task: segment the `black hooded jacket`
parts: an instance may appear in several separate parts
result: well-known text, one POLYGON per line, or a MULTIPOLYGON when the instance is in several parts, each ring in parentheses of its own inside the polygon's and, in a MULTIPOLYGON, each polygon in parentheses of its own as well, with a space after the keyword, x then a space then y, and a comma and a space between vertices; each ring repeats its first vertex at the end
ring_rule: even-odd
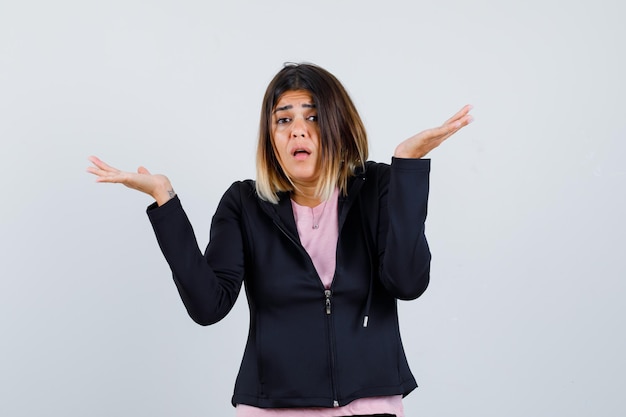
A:
POLYGON ((310 258, 300 243, 288 193, 281 195, 277 205, 259 199, 252 180, 235 182, 222 197, 211 223, 210 241, 204 255, 200 251, 191 225, 177 196, 158 208, 155 203, 148 208, 148 214, 161 249, 171 268, 179 293, 190 316, 199 324, 208 325, 221 320, 232 309, 244 281, 250 313, 250 329, 232 400, 233 404, 241 403, 264 408, 342 406, 358 398, 391 395, 406 395, 417 386, 406 359, 401 341, 397 313, 397 299, 415 299, 425 291, 429 281, 430 253, 424 232, 427 207, 430 159, 393 159, 391 165, 368 162, 364 171, 350 179, 347 196, 340 196, 338 203, 339 234, 336 255, 336 270, 330 290, 325 290, 310 258))

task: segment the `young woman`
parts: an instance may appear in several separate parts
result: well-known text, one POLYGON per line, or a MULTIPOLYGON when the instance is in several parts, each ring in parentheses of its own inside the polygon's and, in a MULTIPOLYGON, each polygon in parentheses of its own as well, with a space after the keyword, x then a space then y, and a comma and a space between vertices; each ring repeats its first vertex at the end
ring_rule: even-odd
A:
POLYGON ((472 120, 467 105, 439 128, 426 130, 398 144, 390 165, 368 161, 368 146, 364 126, 346 90, 332 74, 312 64, 289 64, 280 70, 268 86, 263 102, 257 156, 257 180, 236 181, 224 194, 212 220, 209 243, 204 254, 199 249, 189 220, 167 177, 151 174, 141 166, 136 173, 119 171, 93 156, 90 171, 101 182, 120 183, 151 195, 155 200, 147 212, 188 314, 199 324, 208 325, 223 319, 233 306, 244 282, 250 313, 249 333, 232 399, 238 417, 287 416, 313 417, 371 415, 403 415, 402 398, 417 387, 402 347, 395 301, 415 299, 425 291, 429 281, 430 253, 424 231, 427 207, 430 160, 420 159, 472 120))

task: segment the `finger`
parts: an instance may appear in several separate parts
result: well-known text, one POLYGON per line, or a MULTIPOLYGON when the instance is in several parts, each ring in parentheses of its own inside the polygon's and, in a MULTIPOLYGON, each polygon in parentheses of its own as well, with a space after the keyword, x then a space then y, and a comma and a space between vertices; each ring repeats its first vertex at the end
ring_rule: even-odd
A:
POLYGON ((98 167, 102 167, 106 166, 106 163, 105 163, 97 157, 92 155, 88 157, 88 160, 93 163, 93 165, 97 166, 98 167))
POLYGON ((151 174, 145 167, 141 166, 140 166, 137 171, 140 174, 152 175, 151 174))
POLYGON ((117 183, 128 184, 131 178, 126 173, 122 172, 114 173, 109 172, 105 172, 97 177, 95 182, 106 183, 117 183))
POLYGON ((106 171, 99 168, 95 166, 91 166, 86 169, 87 172, 97 176, 99 177, 110 176, 112 173, 110 171, 106 171))
POLYGON ((86 169, 87 172, 95 175, 99 175, 99 173, 101 170, 95 167, 91 167, 91 166, 86 169))
POLYGON ((120 171, 109 171, 102 169, 97 166, 91 166, 86 169, 87 172, 97 176, 100 177, 115 175, 120 171))
POLYGON ((95 156, 90 156, 88 159, 97 167, 101 170, 105 171, 118 172, 119 172, 119 170, 115 168, 110 166, 95 156))
POLYGON ((455 114, 452 117, 445 121, 443 125, 451 124, 455 123, 459 121, 464 117, 471 111, 473 107, 470 104, 466 105, 462 108, 455 114))
POLYGON ((467 114, 460 119, 450 122, 436 128, 429 129, 423 132, 424 139, 432 141, 438 141, 440 142, 445 140, 473 121, 473 117, 467 114))
POLYGON ((461 127, 454 123, 448 123, 450 124, 445 124, 439 127, 428 129, 420 134, 425 140, 440 140, 451 135, 457 131, 461 127))
POLYGON ((121 177, 118 173, 113 173, 97 169, 97 168, 90 167, 86 171, 96 176, 96 182, 121 182, 121 177))
POLYGON ((448 125, 449 129, 447 134, 445 135, 448 137, 454 134, 464 127, 473 122, 474 118, 470 115, 466 114, 466 115, 459 119, 448 125))

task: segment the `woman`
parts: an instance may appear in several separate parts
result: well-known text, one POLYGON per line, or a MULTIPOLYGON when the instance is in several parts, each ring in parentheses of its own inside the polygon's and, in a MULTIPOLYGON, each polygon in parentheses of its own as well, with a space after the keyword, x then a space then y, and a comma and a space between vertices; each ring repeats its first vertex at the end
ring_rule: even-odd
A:
POLYGON ((402 398, 418 387, 406 361, 400 337, 396 301, 419 298, 429 283, 430 251, 423 231, 427 208, 429 160, 421 158, 472 120, 467 105, 440 127, 417 134, 397 145, 391 165, 368 161, 367 139, 363 124, 346 90, 332 74, 312 64, 290 64, 281 69, 268 86, 263 102, 257 156, 257 180, 236 181, 224 194, 212 219, 210 241, 203 256, 200 251, 189 221, 167 177, 151 174, 141 166, 136 173, 122 172, 93 157, 89 171, 97 176, 97 182, 120 183, 148 194, 156 200, 147 211, 163 253, 170 266, 181 297, 192 319, 205 326, 221 320, 233 306, 244 281, 250 312, 249 334, 232 399, 239 416, 308 416, 403 415, 402 398))

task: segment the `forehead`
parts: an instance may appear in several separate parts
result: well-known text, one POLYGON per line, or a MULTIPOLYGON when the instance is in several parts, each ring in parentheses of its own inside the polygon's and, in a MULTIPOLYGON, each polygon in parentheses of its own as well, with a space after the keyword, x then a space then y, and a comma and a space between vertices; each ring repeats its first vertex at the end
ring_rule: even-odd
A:
POLYGON ((283 107, 289 105, 298 107, 302 104, 313 104, 314 102, 313 98, 310 92, 306 90, 289 90, 282 94, 278 99, 276 103, 275 108, 283 107))

